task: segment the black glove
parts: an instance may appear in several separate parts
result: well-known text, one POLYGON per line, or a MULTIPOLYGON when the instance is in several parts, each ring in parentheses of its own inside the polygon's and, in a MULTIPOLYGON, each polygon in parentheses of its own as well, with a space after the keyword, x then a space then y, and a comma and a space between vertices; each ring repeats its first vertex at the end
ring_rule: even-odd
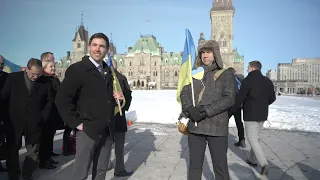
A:
POLYGON ((206 118, 207 116, 205 109, 201 106, 195 106, 197 107, 192 106, 188 108, 187 107, 186 113, 187 111, 188 116, 190 119, 195 121, 198 122, 206 118))

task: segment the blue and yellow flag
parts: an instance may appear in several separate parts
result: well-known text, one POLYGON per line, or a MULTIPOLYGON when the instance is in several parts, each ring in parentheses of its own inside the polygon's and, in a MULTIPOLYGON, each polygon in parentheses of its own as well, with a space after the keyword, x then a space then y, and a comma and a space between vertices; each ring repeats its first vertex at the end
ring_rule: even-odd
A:
POLYGON ((10 61, 6 59, 4 59, 5 61, 4 67, 4 71, 8 73, 15 72, 19 72, 21 70, 21 66, 18 65, 13 63, 10 61))
MULTIPOLYGON (((112 59, 109 51, 108 53, 108 59, 107 64, 111 69, 113 77, 113 91, 117 93, 121 93, 123 94, 121 87, 121 86, 117 77, 113 66, 112 59)), ((125 105, 126 102, 124 97, 122 104, 120 106, 120 101, 118 100, 116 100, 117 104, 117 108, 116 106, 115 109, 114 115, 118 114, 119 112, 122 117, 122 109, 125 105)))
POLYGON ((180 94, 184 86, 191 84, 191 88, 192 94, 193 105, 195 105, 194 100, 193 82, 192 79, 192 71, 194 67, 196 56, 196 50, 193 39, 189 30, 187 28, 186 31, 186 37, 183 54, 180 71, 179 74, 179 80, 177 89, 177 93, 176 98, 179 104, 180 103, 181 104, 180 94))

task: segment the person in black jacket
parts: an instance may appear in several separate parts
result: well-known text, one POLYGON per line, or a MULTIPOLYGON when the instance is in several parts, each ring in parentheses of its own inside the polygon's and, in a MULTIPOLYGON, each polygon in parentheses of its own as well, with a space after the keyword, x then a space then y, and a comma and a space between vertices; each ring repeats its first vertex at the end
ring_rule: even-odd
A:
MULTIPOLYGON (((4 116, 3 115, 1 112, 2 116, 0 120, 0 161, 6 159, 6 149, 5 134, 4 119, 5 119, 9 118, 4 116)), ((8 73, 3 71, 5 62, 5 59, 0 54, 0 91, 5 83, 8 76, 8 73)), ((1 111, 6 112, 8 111, 8 107, 6 106, 2 107, 0 107, 1 111)), ((1 163, 0 164, 0 172, 7 172, 7 170, 3 167, 1 163)))
POLYGON ((259 141, 259 135, 263 127, 264 121, 266 121, 268 117, 268 113, 269 105, 273 103, 276 99, 273 82, 268 78, 262 75, 261 70, 262 66, 259 61, 253 61, 249 63, 248 70, 248 75, 242 82, 239 94, 236 100, 236 102, 231 111, 234 112, 243 105, 244 121, 247 139, 251 146, 250 156, 246 163, 252 166, 257 166, 257 162, 262 166, 261 175, 266 176, 268 173, 268 163, 261 146, 259 141))
MULTIPOLYGON (((65 128, 64 127, 64 123, 61 118, 54 103, 53 103, 49 118, 46 122, 44 126, 40 144, 39 157, 40 162, 38 166, 42 169, 52 169, 56 168, 55 164, 58 164, 58 161, 55 161, 51 156, 53 152, 53 146, 54 136, 56 132, 56 130, 65 128)), ((52 92, 53 98, 55 98, 58 88, 60 84, 60 80, 55 76, 55 68, 54 61, 52 60, 45 60, 44 58, 47 56, 41 56, 43 59, 42 58, 43 71, 43 75, 46 76, 52 85, 52 92)))
MULTIPOLYGON (((127 123, 125 115, 125 111, 128 111, 132 100, 132 92, 129 85, 126 77, 118 72, 117 69, 117 62, 114 60, 112 60, 112 63, 115 70, 115 73, 119 81, 126 102, 123 108, 122 109, 122 116, 120 116, 120 113, 117 113, 114 118, 115 130, 114 138, 115 146, 116 164, 115 168, 114 175, 120 177, 129 176, 133 174, 133 172, 127 171, 125 170, 124 159, 124 151, 125 137, 127 129, 127 123)), ((110 161, 108 170, 112 168, 112 164, 110 161)))
POLYGON ((53 101, 51 84, 46 77, 42 76, 42 64, 39 59, 31 58, 28 63, 25 71, 10 73, 4 86, 1 91, 0 102, 1 104, 5 103, 9 108, 9 119, 5 122, 7 143, 7 164, 9 179, 12 180, 18 180, 20 176, 19 155, 19 150, 22 145, 22 135, 25 139, 25 146, 27 150, 27 154, 22 167, 22 178, 30 180, 34 171, 38 168, 38 157, 40 140, 44 123, 48 118, 51 110, 51 106, 53 101))
POLYGON ((92 175, 92 179, 99 180, 104 180, 106 175, 110 157, 112 145, 112 136, 114 129, 112 126, 116 99, 123 100, 123 94, 113 92, 113 77, 110 68, 103 60, 109 49, 109 40, 107 36, 102 33, 97 33, 92 35, 89 41, 88 51, 90 56, 84 56, 82 60, 69 66, 65 74, 65 78, 62 82, 56 96, 56 105, 62 118, 68 126, 79 130, 76 134, 76 148, 77 150, 75 158, 74 169, 72 180, 82 180, 87 178, 91 162, 93 161, 92 175))
MULTIPOLYGON (((237 129, 238 131, 238 135, 239 141, 234 144, 235 146, 244 148, 246 147, 244 133, 244 129, 242 121, 241 111, 242 111, 241 108, 237 109, 235 113, 231 113, 231 110, 229 115, 230 117, 233 115, 235 120, 237 129)), ((241 83, 244 78, 243 79, 243 75, 236 74, 236 72, 234 68, 231 67, 227 69, 230 71, 231 71, 234 76, 234 80, 236 92, 236 96, 238 96, 240 88, 241 83)))

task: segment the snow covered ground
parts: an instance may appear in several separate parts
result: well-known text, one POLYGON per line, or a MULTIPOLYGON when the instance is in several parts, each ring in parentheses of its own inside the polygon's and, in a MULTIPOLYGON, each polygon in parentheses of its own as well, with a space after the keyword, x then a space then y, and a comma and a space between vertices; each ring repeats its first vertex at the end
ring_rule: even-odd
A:
MULTIPOLYGON (((320 100, 305 97, 287 96, 277 96, 276 102, 271 105, 269 111, 269 121, 264 124, 265 128, 306 131, 316 132, 320 132, 320 100)), ((165 124, 176 124, 180 111, 180 106, 175 99, 176 95, 176 90, 148 91, 137 91, 133 91, 133 100, 129 111, 127 114, 127 119, 138 122, 158 123, 165 124)), ((235 123, 232 116, 229 123, 229 127, 235 127, 235 123)))

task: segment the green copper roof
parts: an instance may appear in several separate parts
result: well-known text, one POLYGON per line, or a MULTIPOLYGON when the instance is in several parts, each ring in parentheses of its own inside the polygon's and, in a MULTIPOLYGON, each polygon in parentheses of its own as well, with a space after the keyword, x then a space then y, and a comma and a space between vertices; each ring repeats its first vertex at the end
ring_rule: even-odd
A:
POLYGON ((182 60, 182 53, 178 52, 179 53, 168 52, 164 52, 162 55, 161 59, 161 63, 164 65, 180 65, 182 60))
POLYGON ((233 58, 233 62, 244 62, 244 56, 242 56, 238 53, 237 49, 234 49, 233 52, 233 56, 234 54, 233 58))
POLYGON ((142 36, 141 34, 140 38, 128 53, 127 56, 134 56, 134 54, 139 53, 151 53, 151 56, 159 56, 160 54, 159 44, 156 40, 156 38, 152 35, 146 36, 142 36))
POLYGON ((125 65, 124 60, 125 62, 125 54, 115 54, 113 57, 113 59, 117 62, 117 66, 120 67, 125 65))

